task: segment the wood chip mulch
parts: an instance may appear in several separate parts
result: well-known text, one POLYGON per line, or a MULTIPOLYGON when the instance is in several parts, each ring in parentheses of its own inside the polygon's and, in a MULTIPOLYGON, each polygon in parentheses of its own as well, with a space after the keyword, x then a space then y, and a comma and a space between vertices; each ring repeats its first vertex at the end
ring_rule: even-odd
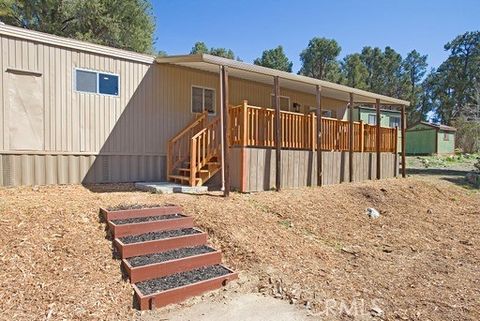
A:
MULTIPOLYGON (((224 251, 224 264, 257 281, 256 291, 292 302, 315 313, 324 311, 326 302, 338 302, 338 315, 330 315, 329 320, 360 319, 340 311, 340 303, 350 304, 363 300, 364 310, 388 320, 480 320, 480 193, 466 189, 446 180, 422 177, 350 184, 251 194, 233 194, 228 200, 216 195, 159 195, 134 191, 131 185, 25 187, 0 189, 0 304, 1 318, 12 320, 118 320, 141 319, 145 316, 132 308, 132 286, 122 279, 118 261, 112 257, 112 242, 106 238, 105 225, 99 217, 99 207, 123 207, 135 204, 173 204, 183 206, 186 214, 194 216, 196 226, 208 232, 211 245, 224 251), (380 211, 380 218, 372 219, 365 213, 368 206, 380 211)), ((161 311, 152 311, 147 315, 161 317, 161 311)))

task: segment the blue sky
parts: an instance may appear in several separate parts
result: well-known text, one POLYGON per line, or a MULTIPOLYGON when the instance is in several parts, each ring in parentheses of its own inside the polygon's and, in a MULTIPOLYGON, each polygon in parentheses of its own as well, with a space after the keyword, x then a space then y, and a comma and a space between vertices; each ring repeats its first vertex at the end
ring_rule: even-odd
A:
POLYGON ((442 45, 466 31, 480 30, 480 0, 397 0, 365 0, 361 1, 347 0, 305 0, 289 1, 283 0, 229 1, 209 0, 205 1, 187 0, 152 0, 157 25, 156 34, 156 50, 164 50, 170 55, 188 53, 195 41, 203 41, 210 47, 224 47, 232 49, 243 61, 251 62, 261 54, 263 50, 273 48, 280 44, 284 46, 287 55, 294 63, 294 72, 300 68, 299 54, 307 45, 309 40, 316 36, 336 39, 342 48, 341 57, 347 54, 360 51, 365 45, 382 47, 390 46, 404 56, 413 49, 428 55, 428 62, 431 67, 437 67, 447 56, 442 45))

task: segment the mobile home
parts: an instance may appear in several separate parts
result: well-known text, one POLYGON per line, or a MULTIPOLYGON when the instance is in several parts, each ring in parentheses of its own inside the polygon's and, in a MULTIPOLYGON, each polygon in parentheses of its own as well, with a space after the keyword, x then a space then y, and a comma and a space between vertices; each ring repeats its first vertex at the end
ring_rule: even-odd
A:
POLYGON ((398 172, 398 129, 371 125, 353 120, 353 106, 360 105, 404 109, 408 102, 324 81, 209 55, 189 55, 158 58, 0 24, 0 186, 26 185, 130 182, 147 181, 173 181, 184 184, 201 185, 214 181, 229 167, 227 180, 231 183, 231 188, 243 191, 263 190, 281 186, 292 187, 397 176, 398 172), (227 146, 228 156, 224 158, 221 146, 227 146))

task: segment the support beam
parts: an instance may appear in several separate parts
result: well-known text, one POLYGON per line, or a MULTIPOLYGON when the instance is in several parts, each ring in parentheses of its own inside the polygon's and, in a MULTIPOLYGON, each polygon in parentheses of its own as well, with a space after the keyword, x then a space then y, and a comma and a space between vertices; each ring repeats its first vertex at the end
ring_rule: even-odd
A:
POLYGON ((221 87, 222 107, 222 125, 223 151, 222 155, 223 161, 223 167, 225 183, 224 186, 224 196, 228 198, 229 194, 231 185, 230 186, 229 163, 229 141, 228 136, 229 112, 228 114, 229 98, 228 68, 222 65, 221 70, 221 81, 222 89, 221 87))
POLYGON ((381 179, 381 149, 380 151, 381 143, 381 122, 380 105, 380 101, 378 98, 375 105, 376 109, 376 175, 377 179, 381 179))
POLYGON ((401 108, 401 150, 402 156, 401 154, 402 168, 402 177, 405 178, 406 176, 406 159, 405 155, 406 149, 406 120, 405 109, 405 105, 402 105, 401 108))
POLYGON ((275 128, 275 137, 276 159, 276 169, 275 182, 276 190, 279 191, 281 190, 281 131, 281 125, 280 102, 280 90, 279 77, 275 75, 274 80, 274 86, 275 116, 275 120, 274 124, 275 128))
POLYGON ((321 86, 316 85, 316 106, 317 128, 317 147, 316 145, 317 151, 317 186, 323 186, 322 178, 323 180, 322 147, 322 119, 321 96, 321 86))
POLYGON ((354 132, 353 111, 354 97, 353 93, 350 93, 349 110, 349 141, 349 181, 353 183, 353 160, 354 140, 354 132))

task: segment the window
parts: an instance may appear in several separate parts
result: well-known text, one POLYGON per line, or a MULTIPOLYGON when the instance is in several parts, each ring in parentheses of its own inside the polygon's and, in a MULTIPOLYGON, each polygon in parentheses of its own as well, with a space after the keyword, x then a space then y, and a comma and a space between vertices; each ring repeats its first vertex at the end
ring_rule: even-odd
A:
POLYGON ((202 87, 192 86, 192 113, 202 113, 207 110, 209 114, 215 114, 215 89, 206 88, 202 87))
POLYGON ((86 70, 76 69, 75 72, 76 77, 75 81, 76 85, 76 90, 80 92, 95 93, 114 96, 119 96, 119 76, 112 74, 86 70))
POLYGON ((368 114, 368 124, 371 125, 376 125, 376 115, 374 115, 370 114, 369 116, 368 114))
MULTIPOLYGON (((280 96, 280 109, 284 111, 290 111, 290 98, 286 96, 280 96)), ((274 108, 275 106, 275 95, 273 94, 271 94, 271 107, 274 108)))
MULTIPOLYGON (((333 117, 333 111, 329 109, 323 109, 322 107, 322 117, 334 118, 333 117)), ((309 109, 308 109, 310 113, 313 112, 316 114, 316 107, 310 106, 309 105, 309 109)))
POLYGON ((390 117, 389 123, 389 127, 393 128, 398 127, 400 127, 400 117, 390 117))
POLYGON ((322 110, 322 117, 325 117, 332 118, 332 116, 333 114, 331 110, 322 110))
POLYGON ((444 132, 443 135, 443 140, 445 141, 449 141, 449 134, 446 132, 444 132))

